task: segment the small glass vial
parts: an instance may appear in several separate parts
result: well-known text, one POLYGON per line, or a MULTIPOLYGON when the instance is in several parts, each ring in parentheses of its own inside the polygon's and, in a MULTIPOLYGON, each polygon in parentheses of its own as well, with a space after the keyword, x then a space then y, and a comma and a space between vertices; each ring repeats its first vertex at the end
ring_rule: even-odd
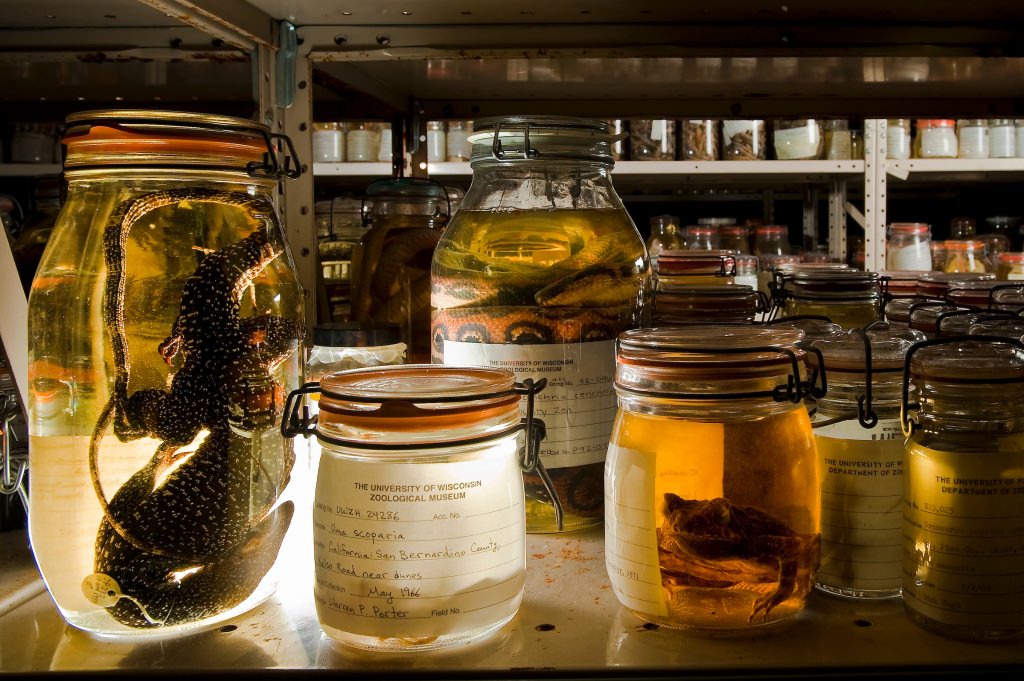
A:
POLYGON ((427 122, 426 144, 427 148, 427 156, 428 162, 434 163, 446 161, 448 156, 446 138, 445 126, 443 121, 433 120, 427 122))
POLYGON ((646 243, 652 266, 657 273, 658 259, 663 251, 681 249, 683 245, 683 237, 680 229, 678 216, 664 214, 649 218, 650 234, 646 243))
POLYGON ((961 239, 955 240, 951 239, 945 242, 946 252, 946 259, 944 267, 944 271, 948 273, 987 273, 993 271, 993 267, 987 256, 985 241, 978 239, 961 239))
POLYGON ((343 162, 345 158, 345 132, 341 123, 337 122, 313 123, 312 143, 313 162, 336 163, 343 162))
POLYGON ((723 160, 762 160, 767 158, 767 134, 764 120, 724 120, 722 124, 722 151, 721 156, 723 160))
POLYGON ((960 119, 957 124, 958 138, 958 158, 977 159, 989 158, 989 124, 987 119, 960 119))
POLYGON ((989 157, 994 158, 1012 158, 1016 156, 1016 128, 1012 119, 992 119, 989 123, 989 157))
POLYGON ((472 129, 472 121, 456 120, 448 121, 448 130, 446 136, 446 148, 447 160, 450 162, 466 162, 470 160, 472 150, 472 146, 468 139, 472 129))
POLYGON ((712 161, 720 158, 720 135, 719 131, 720 123, 715 120, 682 120, 682 136, 681 149, 683 160, 700 161, 712 161))
POLYGON ((372 162, 377 160, 380 143, 380 138, 377 124, 366 122, 357 122, 352 124, 346 135, 346 161, 351 162, 372 162))
POLYGON ((886 267, 893 270, 906 271, 930 271, 932 267, 931 246, 931 232, 930 225, 922 223, 894 223, 890 225, 886 256, 886 267))
POLYGON ((955 129, 955 121, 951 119, 923 119, 917 121, 917 157, 922 158, 958 158, 958 141, 955 129))
POLYGON ((525 537, 523 479, 517 434, 526 429, 527 452, 522 462, 536 461, 542 429, 532 415, 533 396, 543 385, 516 385, 513 374, 505 369, 406 365, 365 368, 333 373, 290 394, 284 430, 289 436, 315 434, 321 449, 312 514, 315 582, 313 593, 320 625, 329 637, 350 646, 375 651, 421 651, 460 645, 491 635, 516 615, 522 601, 525 582, 525 537), (316 419, 300 419, 294 407, 303 393, 319 392, 321 409, 316 419), (531 405, 527 418, 520 418, 519 405, 525 393, 531 405))
POLYGON ((906 361, 904 395, 911 386, 917 391, 913 404, 904 399, 906 446, 903 513, 904 555, 903 604, 911 619, 920 626, 948 637, 972 641, 993 641, 1018 638, 1024 633, 1024 595, 1020 590, 1020 553, 1024 538, 1021 508, 1024 497, 1024 347, 1019 339, 999 339, 981 336, 976 340, 957 338, 909 351, 906 361))
POLYGON ((911 123, 910 119, 888 119, 886 125, 886 158, 896 160, 909 159, 911 155, 911 123))
MULTIPOLYGON (((827 372, 828 392, 816 401, 817 408, 812 422, 822 475, 822 563, 814 586, 828 594, 859 599, 883 599, 900 597, 902 577, 902 485, 904 445, 899 419, 903 361, 911 345, 926 339, 922 333, 880 323, 865 332, 858 328, 841 335, 814 341, 811 346, 820 351, 827 372)), ((813 369, 822 362, 811 352, 807 357, 813 369)))
POLYGON ((771 633, 802 611, 816 575, 821 554, 819 467, 808 414, 800 398, 810 389, 802 372, 804 352, 796 344, 804 337, 801 331, 766 327, 711 325, 626 331, 618 337, 616 349, 615 387, 619 406, 610 442, 604 481, 606 493, 605 560, 612 588, 621 605, 642 619, 670 628, 725 635, 771 633))

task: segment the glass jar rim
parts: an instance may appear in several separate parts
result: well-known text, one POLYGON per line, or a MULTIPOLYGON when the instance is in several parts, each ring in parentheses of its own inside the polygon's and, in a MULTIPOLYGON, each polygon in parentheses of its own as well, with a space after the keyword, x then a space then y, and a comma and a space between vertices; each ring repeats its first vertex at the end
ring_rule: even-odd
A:
POLYGON ((492 162, 569 161, 598 163, 608 166, 615 165, 610 145, 624 138, 625 134, 613 134, 609 121, 567 116, 543 115, 510 115, 478 119, 473 122, 474 133, 467 137, 473 148, 471 165, 492 162), (515 142, 521 142, 521 148, 516 148, 515 142))
POLYGON ((926 233, 931 230, 931 225, 926 223, 901 223, 891 223, 890 226, 891 231, 895 231, 913 233, 926 233))
POLYGON ((955 127, 956 120, 952 119, 918 119, 917 122, 918 127, 928 128, 937 127, 955 127))
POLYGON ((948 343, 923 347, 910 358, 909 373, 911 379, 927 379, 933 381, 945 381, 956 384, 985 382, 1000 383, 1024 383, 1024 351, 1011 345, 994 343, 990 341, 958 340, 948 343))

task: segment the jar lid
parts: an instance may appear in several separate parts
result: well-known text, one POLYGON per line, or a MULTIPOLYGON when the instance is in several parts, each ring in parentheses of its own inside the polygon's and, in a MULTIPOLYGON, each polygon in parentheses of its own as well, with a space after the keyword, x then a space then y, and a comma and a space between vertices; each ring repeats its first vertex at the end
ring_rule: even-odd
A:
POLYGON ((734 225, 736 221, 734 217, 702 217, 697 220, 697 225, 717 226, 719 227, 729 225, 734 225))
MULTIPOLYGON (((851 330, 845 333, 811 341, 810 346, 817 349, 821 352, 827 372, 865 372, 868 348, 865 343, 865 335, 870 346, 872 371, 889 371, 902 370, 907 351, 916 343, 927 339, 922 332, 910 329, 892 327, 883 322, 865 331, 851 330)), ((817 367, 819 360, 815 353, 808 353, 807 360, 812 367, 817 367)))
POLYGON ((918 299, 911 297, 904 297, 895 299, 886 304, 884 310, 884 317, 891 322, 895 321, 905 324, 909 324, 912 307, 920 302, 918 299))
POLYGON ((937 333, 940 319, 944 320, 952 315, 969 309, 943 302, 920 302, 910 308, 910 327, 933 335, 937 333))
POLYGON ((264 154, 270 154, 275 160, 278 154, 272 148, 270 128, 249 119, 200 113, 153 110, 118 110, 80 111, 67 116, 63 143, 68 147, 64 165, 69 170, 86 169, 97 166, 197 166, 247 172, 253 163, 262 168, 264 154))
POLYGON ((671 249, 663 251, 659 256, 657 263, 658 273, 662 275, 696 275, 719 276, 732 276, 735 268, 735 261, 738 251, 725 249, 699 250, 690 250, 671 249))
POLYGON ((918 127, 925 128, 951 127, 955 127, 955 120, 951 119, 919 119, 917 122, 918 127))
POLYGON ((817 269, 811 270, 797 269, 791 270, 787 269, 782 271, 782 288, 786 296, 797 298, 839 300, 848 298, 865 299, 877 298, 881 295, 880 279, 878 273, 849 269, 817 269))
POLYGON ((890 230, 895 233, 896 232, 908 234, 927 234, 931 228, 930 224, 922 223, 892 223, 890 226, 890 230))
POLYGON ((524 115, 512 115, 474 120, 474 133, 468 137, 473 146, 471 164, 492 161, 510 162, 523 161, 544 161, 556 159, 597 162, 611 167, 614 163, 610 145, 622 138, 624 134, 611 134, 608 121, 564 116, 524 115))
POLYGON ((511 371, 494 368, 413 364, 382 366, 347 370, 328 374, 321 379, 317 434, 323 439, 360 446, 459 442, 504 432, 519 422, 520 393, 515 391, 515 377, 511 371))
POLYGON ((750 228, 743 225, 729 224, 720 226, 720 234, 734 236, 745 236, 749 234, 750 228))
POLYGON ((1016 317, 996 317, 992 316, 976 320, 969 328, 968 335, 987 335, 1002 336, 1019 339, 1024 339, 1024 318, 1016 317))
POLYGON ((985 247, 985 240, 978 238, 980 239, 953 239, 944 241, 947 251, 960 251, 983 250, 985 247))
POLYGON ((1024 381, 1024 351, 1013 346, 989 341, 958 340, 948 343, 923 347, 913 355, 910 361, 909 372, 912 379, 927 379, 933 381, 948 381, 960 384, 966 380, 972 383, 985 382, 1010 383, 1024 381))
POLYGON ((1024 263, 1024 252, 1012 252, 1006 251, 995 254, 997 261, 1013 264, 1024 263))
POLYGON ((372 347, 396 344, 401 342, 401 324, 390 322, 369 322, 333 322, 317 324, 314 328, 313 337, 314 345, 324 347, 372 347))
POLYGON ((788 233, 788 228, 783 225, 758 225, 754 227, 755 235, 770 235, 774 236, 783 235, 788 233))
MULTIPOLYGON (((723 325, 704 325, 697 327, 662 327, 633 329, 620 333, 616 342, 618 363, 624 364, 692 370, 699 372, 714 372, 707 377, 714 378, 714 373, 729 370, 755 370, 759 367, 776 366, 789 363, 789 359, 770 349, 774 347, 795 348, 797 343, 803 339, 803 332, 797 329, 769 327, 743 327, 723 325)), ((719 379, 729 376, 720 374, 719 379)))

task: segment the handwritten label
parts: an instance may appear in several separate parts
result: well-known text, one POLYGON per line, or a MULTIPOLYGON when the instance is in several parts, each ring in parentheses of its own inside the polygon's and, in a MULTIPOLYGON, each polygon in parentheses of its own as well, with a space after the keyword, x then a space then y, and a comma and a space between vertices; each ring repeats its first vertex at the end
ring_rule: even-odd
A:
POLYGON ((614 341, 596 341, 567 344, 522 345, 477 343, 445 340, 443 353, 445 364, 495 367, 513 371, 518 380, 547 378, 547 387, 536 396, 535 415, 545 422, 547 434, 540 453, 546 468, 558 468, 598 463, 604 460, 617 406, 613 383, 615 364, 614 341))
POLYGON ((321 457, 313 509, 313 532, 315 567, 314 597, 322 625, 345 633, 371 637, 410 639, 462 633, 497 624, 513 616, 520 605, 525 581, 525 566, 523 490, 514 437, 497 442, 474 459, 438 463, 386 463, 345 457, 325 449, 321 457))
POLYGON ((667 616, 658 555, 656 531, 656 516, 654 508, 655 455, 611 444, 605 470, 606 499, 605 540, 606 566, 612 588, 621 604, 638 612, 658 616, 667 616))

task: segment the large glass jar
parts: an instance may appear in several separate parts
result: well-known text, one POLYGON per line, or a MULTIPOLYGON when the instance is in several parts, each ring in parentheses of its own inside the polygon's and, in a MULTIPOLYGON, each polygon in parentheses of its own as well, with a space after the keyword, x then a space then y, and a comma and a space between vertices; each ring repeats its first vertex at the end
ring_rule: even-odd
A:
POLYGON ((293 406, 285 415, 288 435, 315 434, 321 450, 311 514, 315 580, 313 592, 318 618, 326 635, 345 644, 366 650, 419 651, 463 645, 493 633, 514 617, 523 600, 526 564, 522 467, 534 462, 542 425, 530 415, 521 419, 518 406, 524 394, 531 403, 543 385, 518 385, 508 369, 407 365, 354 369, 331 373, 291 394, 289 405, 298 405, 300 395, 318 392, 321 408, 314 427, 298 418, 293 406), (521 457, 516 435, 525 429, 528 452, 521 457))
POLYGON ((565 508, 564 521, 559 529, 551 499, 536 475, 526 476, 527 532, 579 529, 601 523, 603 519, 603 468, 614 411, 614 340, 621 331, 645 325, 650 318, 654 281, 643 241, 610 182, 612 137, 606 122, 562 117, 505 117, 475 122, 472 183, 462 204, 437 247, 432 264, 433 360, 448 365, 490 365, 512 368, 520 379, 548 377, 541 414, 547 425, 547 438, 540 455, 565 508))
POLYGON ((994 271, 994 267, 988 257, 986 245, 982 239, 950 239, 945 241, 946 255, 944 269, 945 273, 990 273, 994 271))
POLYGON ((888 119, 886 126, 886 158, 896 160, 909 159, 911 155, 911 123, 910 119, 888 119))
POLYGON ((399 323, 403 330, 403 341, 409 346, 410 363, 425 363, 430 361, 430 270, 432 255, 452 212, 446 189, 437 182, 416 178, 388 178, 371 183, 365 191, 363 216, 368 226, 358 250, 358 262, 353 261, 352 294, 352 320, 357 321, 386 321, 399 323))
POLYGON ((633 330, 619 336, 615 380, 619 407, 611 437, 605 479, 608 500, 605 528, 605 559, 612 588, 622 605, 641 618, 664 626, 716 634, 769 632, 801 612, 814 582, 821 555, 819 466, 808 414, 801 399, 808 389, 802 370, 804 353, 797 345, 803 335, 799 330, 735 326, 708 326, 633 330))
POLYGON ((279 430, 284 395, 300 383, 304 328, 303 298, 274 202, 279 177, 290 167, 272 149, 269 129, 249 120, 189 113, 116 110, 76 113, 67 119, 67 198, 34 280, 29 300, 30 534, 37 563, 60 613, 72 626, 102 635, 163 635, 208 627, 253 608, 272 593, 280 569, 302 569, 287 562, 299 553, 285 546, 304 469, 279 430))
MULTIPOLYGON (((921 333, 880 323, 864 331, 856 328, 844 334, 814 341, 811 346, 820 351, 827 372, 828 392, 817 400, 813 424, 822 477, 822 562, 815 585, 825 593, 852 598, 877 599, 900 597, 902 578, 902 512, 903 438, 899 420, 903 359, 913 343, 925 340, 921 333)), ((809 364, 815 368, 820 361, 814 353, 808 355, 809 364)))
POLYGON ((975 641, 988 641, 1017 638, 1024 634, 1024 596, 1020 593, 1021 547, 1024 542, 1024 475, 1024 347, 1018 339, 956 338, 935 345, 919 345, 908 353, 905 370, 906 387, 918 391, 913 404, 904 400, 906 444, 903 515, 904 553, 903 603, 913 622, 950 637, 975 641))

